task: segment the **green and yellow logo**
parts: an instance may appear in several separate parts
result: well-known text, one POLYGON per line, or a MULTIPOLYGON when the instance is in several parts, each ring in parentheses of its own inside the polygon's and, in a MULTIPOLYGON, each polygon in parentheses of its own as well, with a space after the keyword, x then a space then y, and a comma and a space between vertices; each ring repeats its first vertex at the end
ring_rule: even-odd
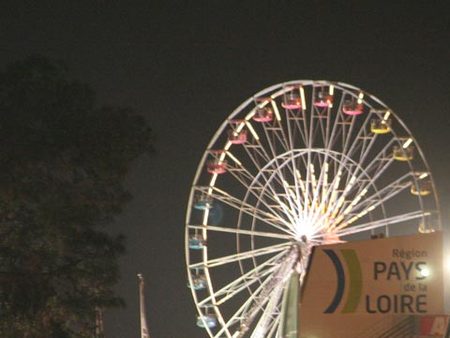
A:
POLYGON ((335 312, 342 302, 346 288, 348 289, 347 294, 347 298, 341 310, 341 313, 354 313, 360 303, 362 291, 362 275, 361 266, 355 250, 349 249, 334 250, 330 249, 323 249, 324 253, 329 257, 335 268, 337 280, 337 285, 335 294, 330 304, 323 312, 329 314, 335 312), (344 267, 340 258, 336 251, 340 251, 340 254, 345 264, 347 273, 345 272, 344 267))

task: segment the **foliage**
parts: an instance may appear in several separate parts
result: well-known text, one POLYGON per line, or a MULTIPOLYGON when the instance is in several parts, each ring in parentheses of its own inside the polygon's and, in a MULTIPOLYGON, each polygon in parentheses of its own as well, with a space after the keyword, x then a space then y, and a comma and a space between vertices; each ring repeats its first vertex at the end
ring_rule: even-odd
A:
POLYGON ((121 210, 130 197, 124 187, 123 182, 132 161, 140 155, 151 150, 151 133, 144 119, 129 109, 112 107, 98 107, 92 90, 86 84, 69 80, 65 68, 42 57, 34 57, 13 64, 0 74, 0 337, 93 337, 96 309, 119 306, 124 302, 113 293, 113 287, 118 279, 118 257, 124 250, 123 236, 112 236, 102 230, 121 210))

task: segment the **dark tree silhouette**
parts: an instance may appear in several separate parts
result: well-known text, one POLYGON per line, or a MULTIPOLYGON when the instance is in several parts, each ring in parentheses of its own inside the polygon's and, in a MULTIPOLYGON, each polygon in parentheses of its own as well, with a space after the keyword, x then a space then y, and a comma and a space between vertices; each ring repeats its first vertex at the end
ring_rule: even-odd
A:
POLYGON ((47 337, 92 337, 95 327, 95 311, 100 309, 122 305, 122 300, 114 294, 113 287, 118 278, 118 257, 124 250, 123 237, 108 235, 103 228, 119 213, 130 197, 124 187, 124 178, 134 158, 151 150, 151 132, 144 119, 129 109, 97 106, 93 92, 86 84, 69 80, 65 68, 42 57, 34 57, 13 64, 0 73, 0 337, 47 337))

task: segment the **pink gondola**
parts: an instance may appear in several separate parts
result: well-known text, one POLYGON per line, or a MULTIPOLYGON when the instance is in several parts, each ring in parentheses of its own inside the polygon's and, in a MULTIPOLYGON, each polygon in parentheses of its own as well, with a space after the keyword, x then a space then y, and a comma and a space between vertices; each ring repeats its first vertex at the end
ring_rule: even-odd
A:
POLYGON ((331 107, 333 103, 333 96, 328 93, 324 91, 318 91, 316 95, 316 97, 314 101, 314 106, 321 108, 327 107, 331 107))
POLYGON ((229 129, 228 132, 228 139, 230 143, 235 144, 244 144, 247 140, 247 134, 248 134, 247 130, 244 129, 239 132, 236 131, 232 129, 229 129))
POLYGON ((283 108, 291 110, 300 109, 302 108, 302 102, 299 94, 292 92, 290 92, 284 97, 282 102, 281 105, 283 108))
POLYGON ((254 117, 253 115, 253 120, 257 122, 263 122, 261 123, 268 122, 269 122, 273 120, 273 110, 269 107, 259 107, 257 108, 256 109, 254 117))
POLYGON ((343 107, 342 109, 345 114, 354 116, 355 115, 359 115, 363 113, 364 105, 361 103, 356 102, 358 101, 352 100, 348 100, 344 102, 343 107))

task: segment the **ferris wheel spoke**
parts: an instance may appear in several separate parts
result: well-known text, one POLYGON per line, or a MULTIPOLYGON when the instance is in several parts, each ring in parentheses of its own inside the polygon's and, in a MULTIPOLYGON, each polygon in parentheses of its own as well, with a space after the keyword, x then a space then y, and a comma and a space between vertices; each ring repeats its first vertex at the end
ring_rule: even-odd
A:
MULTIPOLYGON (((372 161, 365 166, 365 171, 367 175, 371 175, 375 173, 376 177, 379 177, 389 166, 393 161, 392 153, 388 150, 393 146, 394 140, 395 139, 391 139, 390 141, 386 143, 380 151, 373 157, 372 161)), ((368 154, 364 154, 363 157, 365 158, 368 154)))
MULTIPOLYGON (((307 128, 308 131, 307 132, 308 139, 306 144, 307 146, 307 148, 313 148, 314 130, 314 119, 313 114, 309 114, 309 120, 307 128)), ((305 110, 303 106, 302 108, 304 110, 305 110)), ((307 119, 305 119, 305 121, 306 123, 307 119)), ((310 106, 312 107, 312 105, 310 106)), ((312 108, 310 109, 312 110, 312 108)))
MULTIPOLYGON (((295 250, 290 250, 285 259, 280 265, 278 270, 274 272, 274 273, 270 278, 265 279, 269 281, 256 299, 255 297, 255 302, 246 310, 246 314, 242 324, 247 330, 251 324, 270 299, 270 295, 272 294, 273 290, 280 286, 285 284, 290 275, 292 271, 292 267, 298 258, 298 252, 295 250)), ((241 333, 245 333, 246 329, 245 331, 241 333)))
MULTIPOLYGON (((270 163, 264 167, 250 155, 250 150, 247 149, 248 152, 250 157, 252 157, 253 162, 264 181, 267 182, 271 181, 272 178, 278 186, 283 186, 284 188, 285 182, 286 182, 283 174, 279 169, 279 168, 276 163, 270 163), (266 176, 269 174, 270 178, 266 176)), ((271 189, 271 192, 275 194, 273 189, 271 189)), ((287 193, 286 189, 284 192, 287 193)))
POLYGON ((351 211, 356 212, 362 209, 366 208, 370 205, 374 205, 374 201, 378 205, 385 202, 411 186, 411 174, 407 173, 401 177, 385 186, 385 187, 375 192, 371 195, 367 196, 363 199, 361 198, 362 196, 352 201, 347 207, 349 212, 351 211))
POLYGON ((255 194, 268 211, 264 211, 241 200, 218 188, 214 187, 209 195, 213 198, 222 202, 239 211, 256 218, 273 227, 284 232, 292 235, 294 234, 291 223, 284 219, 284 217, 274 209, 278 202, 278 201, 276 196, 272 202, 266 202, 264 197, 259 196, 255 194))
POLYGON ((318 119, 324 147, 328 144, 328 140, 330 131, 331 117, 330 111, 330 107, 329 104, 326 108, 322 108, 314 107, 314 112, 318 119))
POLYGON ((394 160, 392 157, 381 157, 377 162, 373 162, 373 166, 364 170, 360 167, 357 168, 354 173, 356 179, 359 183, 360 190, 367 189, 371 186, 374 186, 377 181, 384 173, 393 164, 394 160))
POLYGON ((387 169, 395 162, 393 158, 386 150, 382 152, 384 153, 379 153, 380 157, 376 156, 375 158, 364 170, 360 167, 356 170, 355 174, 358 174, 357 178, 360 179, 365 176, 366 177, 370 177, 372 182, 376 182, 378 178, 382 176, 387 169))
MULTIPOLYGON (((351 118, 349 128, 342 133, 343 139, 343 144, 342 153, 347 154, 348 158, 351 152, 349 149, 350 143, 352 147, 358 144, 361 139, 361 133, 367 136, 367 124, 370 119, 370 111, 368 114, 364 114, 366 118, 353 115, 351 118), (362 125, 356 134, 355 138, 352 138, 354 131, 355 125, 357 120, 362 119, 360 118, 364 118, 362 125), (350 141, 354 141, 351 144, 350 141)), ((364 102, 364 95, 361 91, 358 93, 358 97, 357 102, 363 104, 364 102)), ((343 117, 344 115, 342 108, 339 112, 343 117)), ((345 99, 345 95, 343 95, 342 99, 345 99)))
POLYGON ((365 133, 365 135, 361 137, 362 139, 359 145, 359 146, 354 148, 354 154, 353 152, 348 155, 348 156, 356 159, 356 162, 360 163, 365 163, 365 161, 367 157, 370 153, 377 139, 377 135, 376 134, 372 135, 372 136, 367 133, 365 133))
POLYGON ((355 196, 356 197, 349 198, 350 193, 352 192, 358 181, 356 177, 349 171, 346 180, 340 168, 332 182, 328 186, 328 190, 324 192, 323 200, 315 210, 313 215, 311 218, 313 223, 318 225, 314 228, 318 231, 322 231, 326 228, 333 229, 333 224, 335 225, 339 223, 343 220, 345 215, 349 213, 352 209, 345 209, 350 205, 352 207, 359 202, 362 197, 366 194, 368 190, 360 188, 355 196), (340 188, 341 182, 345 182, 342 188, 340 188))
POLYGON ((246 290, 256 282, 260 282, 267 276, 273 272, 277 267, 276 263, 286 252, 281 252, 274 256, 261 263, 238 278, 224 286, 215 292, 211 295, 201 300, 199 303, 200 307, 209 303, 215 298, 215 304, 219 306, 232 298, 241 292, 241 291, 246 290))
MULTIPOLYGON (((293 111, 284 107, 285 114, 283 115, 285 119, 284 124, 286 127, 283 126, 283 122, 275 98, 278 96, 283 96, 290 91, 295 90, 295 88, 287 87, 271 96, 272 99, 271 102, 272 107, 277 117, 279 128, 276 129, 274 134, 276 135, 279 141, 283 146, 283 153, 290 150, 295 148, 294 138, 292 137, 291 128, 291 120, 298 121, 302 117, 296 116, 297 110, 293 111)), ((270 143, 270 137, 268 137, 268 130, 266 129, 266 136, 270 143)), ((304 104, 304 98, 302 95, 302 107, 304 104)), ((273 155, 276 156, 278 152, 272 152, 273 155)), ((301 114, 303 111, 301 108, 301 114)))
MULTIPOLYGON (((340 199, 334 200, 334 203, 330 203, 329 210, 332 210, 334 213, 333 217, 337 214, 337 210, 338 210, 342 207, 346 197, 352 191, 355 186, 355 182, 359 182, 359 190, 357 191, 358 201, 363 196, 360 196, 361 192, 364 195, 366 191, 370 188, 385 171, 392 164, 393 160, 392 158, 381 157, 376 168, 376 172, 371 178, 367 168, 364 170, 345 160, 345 164, 350 165, 356 168, 356 170, 352 170, 352 175, 347 175, 347 177, 344 185, 346 187, 341 195, 340 199)), ((336 185, 340 184, 341 177, 338 173, 335 177, 331 186, 336 183, 336 185)), ((409 175, 409 173, 403 177, 399 179, 400 181, 409 175)), ((353 202, 355 205, 356 203, 354 200, 353 202)), ((375 161, 370 164, 376 163, 375 161)), ((342 170, 340 166, 340 170, 342 170)))
POLYGON ((264 164, 270 162, 270 157, 267 153, 265 149, 258 140, 254 143, 250 144, 251 143, 243 144, 242 146, 246 152, 247 155, 252 162, 255 167, 259 171, 263 168, 264 164))
MULTIPOLYGON (((228 150, 223 154, 227 154, 221 156, 220 161, 223 162, 226 156, 230 157, 232 159, 232 163, 227 163, 226 167, 226 171, 240 183, 246 189, 252 186, 253 181, 254 182, 258 183, 253 174, 246 168, 242 162, 238 159, 228 150)), ((216 184, 218 175, 216 172, 212 177, 209 186, 208 191, 208 195, 216 184)), ((196 186, 194 189, 198 189, 196 186)))
MULTIPOLYGON (((281 319, 282 317, 280 312, 274 319, 271 325, 270 330, 268 334, 268 337, 277 338, 282 338, 280 331, 279 333, 281 319)), ((278 311, 280 311, 279 309, 278 311)))
MULTIPOLYGON (((283 211, 288 214, 295 213, 293 214, 298 214, 300 205, 296 200, 297 197, 292 194, 291 192, 286 189, 286 181, 283 172, 281 172, 277 163, 269 162, 269 164, 264 167, 257 161, 256 157, 251 154, 254 152, 255 147, 244 147, 248 154, 263 180, 263 181, 268 182, 274 180, 275 184, 279 187, 283 187, 284 193, 287 197, 286 201, 289 205, 289 207, 284 207, 283 211), (271 177, 267 177, 268 174, 271 177)), ((267 186, 273 196, 278 195, 272 187, 274 185, 273 183, 267 186)), ((262 152, 266 155, 265 151, 262 152)), ((275 201, 278 202, 278 200, 275 201)))
MULTIPOLYGON (((352 175, 353 176, 348 176, 345 184, 346 188, 342 194, 341 199, 336 202, 331 204, 330 208, 334 213, 335 216, 339 209, 344 209, 344 203, 347 208, 349 204, 352 205, 352 208, 364 197, 368 190, 375 187, 375 184, 377 180, 392 163, 393 159, 391 158, 380 161, 379 165, 374 176, 370 177, 366 170, 360 170, 358 176, 352 175), (355 182, 359 182, 358 186, 360 186, 356 192, 356 198, 349 202, 345 203, 345 199, 354 189, 356 187, 355 182)), ((382 188, 387 191, 393 186, 400 184, 400 187, 404 187, 400 183, 409 177, 411 173, 409 173, 388 185, 382 188)), ((378 196, 379 192, 378 191, 374 194, 378 196)), ((364 200, 369 202, 369 197, 364 200)))
MULTIPOLYGON (((322 212, 323 208, 319 203, 320 200, 324 201, 326 197, 327 193, 328 183, 328 176, 329 170, 328 157, 326 153, 324 160, 319 156, 320 166, 320 174, 318 179, 314 178, 312 181, 313 185, 313 193, 310 212, 309 215, 311 217, 315 217, 312 215, 322 212)), ((312 175, 315 173, 314 164, 311 169, 312 175)))
MULTIPOLYGON (((372 179, 364 178, 363 176, 369 177, 367 173, 362 171, 360 175, 356 180, 361 183, 357 192, 356 193, 356 197, 352 202, 347 203, 347 208, 349 203, 352 209, 360 203, 361 199, 371 188, 375 188, 375 184, 377 180, 383 173, 392 163, 394 159, 388 159, 383 164, 382 162, 375 175, 370 178, 372 179)), ((405 188, 410 186, 409 178, 411 177, 411 173, 408 173, 387 185, 383 188, 383 192, 379 191, 375 189, 375 193, 371 196, 367 197, 364 201, 369 202, 373 200, 379 199, 383 197, 383 193, 387 191, 392 191, 392 187, 401 188, 400 192, 405 188)), ((390 197, 397 195, 395 194, 390 197)))
POLYGON ((292 240, 292 235, 281 234, 281 233, 264 232, 252 230, 246 230, 242 229, 223 226, 199 225, 188 225, 188 229, 201 230, 206 229, 208 231, 229 233, 239 235, 244 235, 260 237, 276 239, 292 240))
POLYGON ((367 155, 370 151, 377 137, 377 134, 370 134, 368 124, 373 114, 371 111, 366 116, 353 142, 348 150, 343 152, 350 158, 355 158, 356 153, 359 149, 360 155, 357 162, 359 163, 363 163, 367 155))
MULTIPOLYGON (((304 212, 307 205, 311 204, 312 196, 312 192, 308 186, 308 177, 313 183, 316 177, 309 177, 308 172, 304 181, 298 168, 308 168, 308 163, 307 159, 302 156, 295 158, 292 152, 287 156, 285 168, 287 169, 288 175, 293 181, 293 184, 288 183, 286 180, 283 180, 283 184, 286 192, 290 198, 291 208, 296 211, 298 217, 304 212)), ((313 163, 309 163, 309 167, 310 169, 313 163)), ((311 174, 314 176, 314 173, 311 174)))
MULTIPOLYGON (((271 189, 271 186, 267 184, 263 186, 259 182, 256 186, 252 184, 257 180, 251 180, 251 181, 243 179, 242 175, 236 174, 232 171, 231 172, 238 182, 239 182, 246 188, 248 193, 249 193, 261 201, 264 205, 272 214, 276 215, 279 219, 283 219, 282 215, 289 216, 289 208, 286 207, 286 205, 279 205, 279 198, 277 193, 271 189), (276 206, 280 208, 283 212, 283 214, 278 213, 275 209, 276 206)), ((285 224, 291 224, 287 221, 284 221, 285 224)))
MULTIPOLYGON (((372 178, 371 176, 372 185, 380 178, 389 167, 393 164, 394 160, 393 158, 385 158, 385 159, 379 162, 377 167, 373 171, 372 178)), ((366 186, 368 186, 370 182, 366 182, 366 186)), ((366 176, 368 176, 369 175, 366 170, 366 176)))
MULTIPOLYGON (((289 207, 285 204, 281 205, 284 212, 291 220, 295 216, 295 212, 296 204, 292 200, 285 186, 286 181, 284 176, 285 176, 283 172, 280 168, 281 164, 277 158, 275 161, 270 161, 269 164, 262 168, 260 170, 261 175, 265 175, 265 173, 269 174, 270 178, 265 177, 266 182, 265 187, 267 187, 276 198, 278 195, 274 188, 275 183, 278 186, 283 188, 283 194, 287 195, 287 200, 289 207), (274 181, 272 184, 272 179, 274 181)), ((279 204, 280 199, 276 199, 279 204)))
POLYGON ((325 199, 327 194, 327 190, 329 186, 328 175, 329 165, 328 163, 329 157, 328 153, 324 155, 322 154, 314 154, 314 157, 308 156, 308 160, 306 186, 307 184, 306 193, 308 196, 307 202, 309 207, 306 213, 308 218, 312 217, 314 213, 321 211, 319 200, 320 198, 325 199), (319 168, 320 172, 317 178, 316 172, 316 168, 319 168))
POLYGON ((272 158, 276 158, 279 155, 289 150, 289 147, 283 137, 284 132, 283 128, 280 123, 275 120, 273 124, 269 126, 265 124, 262 125, 264 131, 265 139, 268 145, 272 155, 272 158), (277 149, 277 145, 281 146, 281 151, 277 149))
MULTIPOLYGON (((309 200, 311 191, 311 185, 313 185, 314 175, 312 174, 310 170, 311 166, 311 155, 308 151, 306 162, 306 166, 305 185, 305 196, 307 196, 307 200, 309 200)), ((307 214, 309 212, 308 210, 307 214)))
MULTIPOLYGON (((290 149, 295 149, 310 144, 308 123, 306 111, 307 105, 305 97, 304 89, 302 86, 298 88, 300 96, 301 103, 301 107, 296 109, 284 109, 285 113, 287 127, 291 145, 290 149), (297 145, 296 141, 303 141, 297 145)), ((285 89, 285 93, 289 91, 296 91, 296 87, 289 87, 285 89)))
POLYGON ((267 270, 266 270, 261 273, 257 276, 252 276, 252 277, 245 280, 239 280, 241 281, 240 285, 234 285, 234 288, 233 288, 222 290, 222 292, 226 292, 226 294, 224 294, 222 298, 217 297, 215 305, 216 304, 219 306, 228 301, 243 291, 247 291, 249 287, 258 282, 259 282, 270 275, 275 269, 276 268, 272 268, 267 270))
POLYGON ((267 334, 270 328, 270 324, 273 319, 273 317, 276 312, 282 297, 282 292, 284 288, 284 284, 279 283, 271 293, 267 302, 266 303, 264 309, 262 306, 261 309, 262 314, 250 338, 264 338, 268 337, 267 334))
POLYGON ((367 231, 394 224, 401 223, 411 220, 421 218, 428 215, 430 213, 425 213, 422 211, 415 211, 401 214, 387 218, 356 225, 352 225, 351 227, 341 229, 335 233, 339 236, 345 236, 353 234, 367 231))
MULTIPOLYGON (((324 143, 325 148, 327 148, 329 143, 330 133, 331 123, 332 125, 331 112, 332 104, 329 104, 327 108, 326 109, 326 116, 327 114, 326 123, 326 130, 325 134, 324 143)), ((334 86, 330 86, 329 89, 329 93, 333 98, 334 96, 334 86)))
POLYGON ((286 135, 282 125, 281 118, 278 118, 279 114, 276 104, 272 102, 273 109, 276 113, 277 117, 273 124, 278 124, 278 126, 273 125, 269 126, 262 124, 262 129, 264 133, 266 146, 269 145, 269 150, 264 146, 260 136, 250 122, 246 122, 247 126, 254 138, 254 143, 244 143, 243 146, 251 159, 256 166, 261 170, 261 164, 258 158, 262 159, 264 163, 268 163, 278 155, 275 145, 276 145, 275 140, 278 140, 284 150, 282 152, 292 149, 289 142, 284 139, 286 139, 286 135), (272 134, 275 137, 271 137, 272 134))
POLYGON ((347 159, 342 159, 342 155, 341 157, 333 159, 339 162, 337 166, 335 166, 333 176, 334 176, 331 182, 327 183, 327 189, 324 190, 323 196, 323 201, 325 201, 329 204, 333 205, 333 204, 338 196, 339 189, 343 182, 343 176, 345 179, 344 170, 346 166, 344 162, 347 159))
POLYGON ((281 229, 283 225, 289 225, 278 212, 272 206, 276 202, 275 197, 274 200, 266 203, 263 197, 263 205, 267 208, 268 212, 260 209, 243 201, 218 188, 214 188, 213 193, 210 195, 214 198, 230 206, 251 216, 254 216, 260 220, 273 226, 281 229))
POLYGON ((204 262, 196 263, 189 266, 190 269, 205 268, 209 269, 215 267, 237 262, 248 259, 252 259, 256 257, 267 255, 282 251, 291 246, 291 243, 283 243, 279 244, 268 246, 261 248, 238 253, 236 254, 221 257, 208 260, 204 262))
POLYGON ((339 103, 337 107, 337 113, 334 119, 333 126, 331 130, 330 136, 328 137, 328 141, 324 147, 328 150, 332 150, 337 143, 338 139, 339 138, 342 131, 342 126, 344 126, 346 122, 344 116, 340 113, 342 110, 344 99, 344 97, 342 96, 339 103))
POLYGON ((301 111, 300 116, 289 110, 285 110, 286 123, 288 130, 288 134, 290 141, 291 149, 296 149, 295 141, 297 137, 297 132, 300 136, 302 142, 303 140, 303 144, 306 144, 308 139, 305 133, 304 124, 305 120, 303 110, 301 111))
MULTIPOLYGON (((411 184, 410 182, 404 183, 399 182, 384 188, 374 195, 370 196, 366 199, 360 204, 356 206, 348 212, 344 211, 335 221, 332 228, 339 229, 346 227, 367 214, 369 212, 375 209, 410 186, 411 184)), ((353 207, 350 203, 349 208, 353 207)))
MULTIPOLYGON (((304 206, 303 208, 299 208, 302 209, 305 211, 312 203, 309 192, 309 188, 307 191, 306 187, 307 179, 303 180, 303 179, 299 170, 295 168, 295 172, 294 176, 297 184, 296 186, 297 192, 299 196, 303 196, 304 206)), ((304 163, 306 168, 308 163, 304 163)))
MULTIPOLYGON (((320 126, 322 134, 323 147, 330 149, 329 147, 331 134, 334 127, 332 125, 333 121, 332 116, 332 109, 333 105, 332 100, 334 100, 334 89, 334 85, 328 85, 328 95, 333 98, 333 99, 327 101, 326 107, 314 107, 316 114, 319 118, 320 126)), ((316 93, 317 88, 314 88, 312 95, 311 101, 315 101, 316 93)), ((320 90, 323 92, 325 89, 323 86, 320 90)))
POLYGON ((254 135, 254 143, 246 143, 242 144, 242 146, 246 152, 251 161, 256 168, 259 173, 264 165, 272 160, 271 155, 267 152, 254 128, 253 128, 249 122, 247 122, 249 129, 254 135))
MULTIPOLYGON (((266 136, 269 141, 269 146, 272 157, 271 156, 262 145, 258 138, 256 138, 256 144, 244 144, 243 146, 247 154, 263 179, 268 183, 269 179, 265 174, 270 174, 273 181, 282 187, 286 187, 286 182, 284 173, 280 169, 280 164, 276 156, 274 161, 272 159, 276 152, 275 148, 270 141, 270 137, 268 136, 267 127, 266 128, 266 136), (263 163, 267 163, 264 167, 263 163)), ((297 210, 298 214, 299 204, 296 200, 296 197, 292 198, 292 195, 285 189, 284 193, 288 196, 287 201, 290 207, 284 210, 290 214, 289 210, 297 210)), ((291 173, 293 175, 294 169, 289 167, 291 173)), ((277 194, 272 188, 271 191, 275 196, 277 194)), ((279 129, 283 132, 283 137, 285 137, 285 133, 283 129, 279 129)))
MULTIPOLYGON (((333 194, 331 194, 330 201, 327 207, 327 212, 321 218, 330 216, 331 219, 335 218, 342 206, 345 202, 345 199, 348 193, 352 188, 356 180, 354 176, 345 186, 344 190, 339 190, 339 185, 341 181, 342 173, 341 175, 339 171, 332 183, 330 190, 334 186, 333 194)), ((315 217, 320 216, 316 211, 315 217)))
POLYGON ((330 205, 333 205, 338 195, 339 190, 338 189, 336 185, 337 184, 330 183, 332 184, 328 183, 323 187, 322 191, 322 195, 321 200, 317 207, 312 214, 311 219, 315 222, 319 217, 328 216, 330 215, 329 208, 330 205), (333 189, 333 185, 335 186, 333 189))
MULTIPOLYGON (((301 193, 299 181, 298 168, 300 165, 297 164, 293 153, 291 152, 289 157, 290 161, 286 166, 288 170, 290 178, 292 176, 294 180, 294 184, 293 188, 286 180, 283 180, 283 184, 288 195, 291 196, 291 207, 297 211, 297 217, 299 217, 302 212, 304 208, 301 201, 301 193)), ((303 141, 305 145, 308 139, 299 124, 301 121, 305 121, 304 114, 304 108, 303 104, 302 107, 297 114, 300 114, 300 116, 296 116, 296 114, 290 110, 286 109, 285 112, 287 129, 287 133, 289 138, 289 142, 291 146, 290 150, 291 149, 295 149, 295 142, 294 142, 296 135, 292 132, 296 130, 299 131, 303 141), (291 124, 292 120, 294 125, 291 124)), ((301 161, 305 162, 304 160, 301 156, 301 161)), ((306 196, 303 197, 306 199, 306 196)))
POLYGON ((342 153, 346 154, 350 158, 352 154, 352 150, 355 146, 359 146, 361 141, 365 142, 367 135, 367 124, 370 119, 370 113, 366 115, 366 116, 363 122, 354 139, 352 139, 353 130, 354 130, 357 117, 353 116, 351 119, 351 123, 347 132, 343 134, 344 140, 344 144, 343 148, 342 153))
MULTIPOLYGON (((359 148, 360 148, 357 159, 358 164, 359 163, 365 163, 367 158, 372 151, 373 147, 378 139, 379 139, 376 133, 371 136, 368 134, 365 135, 362 144, 359 148)), ((390 140, 392 139, 386 140, 386 136, 384 141, 383 139, 385 145, 382 149, 383 153, 383 158, 387 157, 388 148, 390 145, 390 140)), ((349 155, 353 157, 353 152, 349 155)), ((377 158, 377 156, 374 157, 377 158)))
MULTIPOLYGON (((383 117, 378 112, 374 112, 372 108, 365 122, 364 129, 363 143, 361 147, 360 153, 358 159, 358 163, 365 163, 367 157, 370 153, 373 146, 378 138, 378 135, 370 129, 370 133, 367 125, 368 121, 373 119, 377 120, 378 119, 386 122, 391 113, 389 110, 385 110, 383 117), (365 141, 370 140, 369 143, 365 141)), ((382 151, 387 152, 387 147, 391 147, 393 139, 392 133, 390 136, 386 135, 382 136, 385 146, 382 151)), ((349 150, 349 156, 353 156, 353 152, 349 150)), ((386 134, 391 131, 388 128, 386 134)), ((374 157, 377 158, 377 156, 374 157)))
POLYGON ((308 131, 307 118, 305 113, 303 109, 302 109, 301 113, 302 115, 302 119, 298 120, 294 120, 296 125, 298 126, 298 128, 299 132, 302 137, 303 143, 305 146, 309 144, 309 136, 308 131))
MULTIPOLYGON (((337 229, 338 229, 346 227, 350 225, 370 212, 374 210, 381 205, 382 205, 383 201, 379 200, 374 203, 370 205, 369 205, 365 208, 358 208, 363 210, 358 213, 357 211, 359 210, 353 210, 352 212, 345 214, 341 214, 343 217, 342 223, 337 221, 332 225, 337 229)), ((388 195, 387 195, 385 199, 385 200, 392 197, 396 195, 396 193, 392 193, 388 195)))
POLYGON ((272 280, 269 275, 249 297, 230 317, 226 324, 213 336, 216 338, 221 338, 223 333, 228 331, 230 327, 231 327, 237 324, 241 324, 237 331, 237 334, 233 334, 233 338, 236 337, 242 337, 241 334, 243 327, 244 321, 246 317, 246 313, 254 302, 260 297, 264 290, 266 290, 267 286, 272 280))
MULTIPOLYGON (((289 171, 294 180, 294 184, 293 186, 286 181, 283 182, 285 189, 290 197, 291 201, 292 208, 296 213, 296 217, 299 218, 303 211, 305 207, 302 203, 302 194, 301 196, 302 191, 300 187, 301 185, 299 181, 299 178, 297 174, 297 167, 296 162, 292 154, 288 166, 289 171)), ((306 201, 306 196, 303 196, 303 200, 306 201)))
POLYGON ((310 145, 315 144, 315 142, 318 138, 320 133, 320 120, 316 114, 316 110, 314 106, 311 104, 309 109, 310 123, 310 131, 309 131, 311 138, 310 145))
POLYGON ((258 181, 256 177, 245 167, 243 163, 233 156, 231 156, 231 153, 227 152, 228 155, 232 157, 235 166, 228 166, 228 170, 231 175, 246 188, 249 190, 262 188, 263 186, 268 188, 272 195, 266 195, 272 200, 277 193, 268 182, 266 174, 271 172, 276 174, 275 178, 279 179, 278 183, 282 184, 283 180, 283 176, 279 169, 277 165, 273 165, 269 167, 258 168, 258 177, 261 177, 266 183, 264 184, 258 181))
MULTIPOLYGON (((285 192, 291 210, 292 210, 297 218, 301 213, 302 206, 300 201, 300 197, 298 193, 298 185, 297 178, 295 174, 296 165, 292 152, 290 155, 290 164, 287 164, 286 167, 290 176, 294 178, 295 189, 293 190, 283 174, 279 175, 282 182, 281 182, 285 192)), ((295 147, 289 115, 291 110, 285 109, 286 115, 285 113, 286 121, 287 131, 289 147, 290 150, 295 149, 295 147)))
MULTIPOLYGON (((287 218, 288 224, 292 225, 295 224, 296 210, 296 206, 292 199, 293 198, 288 190, 286 181, 284 178, 282 173, 275 171, 271 175, 268 181, 264 185, 262 191, 265 193, 266 189, 270 191, 270 195, 283 212, 283 215, 287 218), (276 189, 273 185, 272 179, 275 175, 279 175, 281 180, 281 186, 283 190, 281 193, 277 193, 276 189), (282 197, 286 202, 282 201, 282 197)), ((268 169, 264 167, 263 171, 268 169)))
POLYGON ((291 223, 291 224, 295 224, 295 220, 299 213, 301 206, 297 201, 298 197, 295 192, 291 188, 289 183, 283 177, 281 185, 283 189, 282 193, 276 195, 275 198, 281 207, 284 213, 291 223), (282 201, 282 197, 283 199, 285 201, 282 201))

